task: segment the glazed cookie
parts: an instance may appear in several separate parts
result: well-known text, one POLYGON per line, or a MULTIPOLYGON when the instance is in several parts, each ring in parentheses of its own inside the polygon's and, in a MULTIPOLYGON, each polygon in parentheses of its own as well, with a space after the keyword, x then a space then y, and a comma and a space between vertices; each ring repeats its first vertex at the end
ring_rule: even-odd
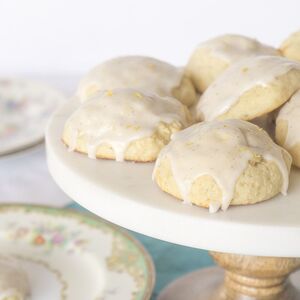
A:
POLYGON ((293 160, 293 164, 300 168, 300 89, 299 91, 292 96, 292 97, 280 110, 276 120, 276 141, 286 149, 287 149, 292 156, 293 160))
POLYGON ((119 88, 133 88, 148 92, 157 94, 161 96, 171 96, 176 98, 189 107, 197 99, 195 89, 190 79, 184 75, 184 71, 182 68, 178 68, 167 63, 150 57, 136 56, 126 56, 124 57, 119 57, 106 61, 92 69, 81 81, 78 88, 77 94, 83 102, 98 91, 103 90, 119 88))
POLYGON ((261 43, 254 39, 238 35, 222 35, 207 41, 200 44, 193 53, 187 65, 186 70, 187 74, 192 80, 198 91, 202 93, 221 73, 231 65, 239 60, 253 56, 262 55, 279 55, 279 53, 276 49, 261 43))
POLYGON ((20 264, 15 258, 11 256, 1 255, 0 258, 0 266, 1 270, 0 275, 0 300, 23 300, 28 299, 30 292, 30 288, 28 279, 27 275, 20 264))
POLYGON ((281 44, 280 48, 281 54, 290 59, 295 60, 300 62, 300 31, 294 33, 290 36, 281 44))
POLYGON ((204 207, 209 207, 210 212, 215 212, 221 207, 224 211, 231 205, 243 205, 257 203, 271 198, 280 192, 286 194, 288 186, 291 158, 288 152, 273 142, 267 133, 255 125, 241 120, 225 120, 199 123, 173 135, 172 140, 161 152, 156 162, 153 174, 154 179, 162 190, 185 202, 204 207))
POLYGON ((210 86, 201 97, 196 109, 198 119, 207 121, 215 119, 235 119, 251 120, 266 114, 276 109, 286 102, 300 87, 300 63, 277 56, 258 56, 243 60, 231 66, 219 77, 210 86))
POLYGON ((189 125, 190 119, 190 115, 188 109, 176 99, 168 97, 164 97, 139 91, 134 89, 116 89, 99 93, 92 98, 81 105, 71 116, 66 122, 63 133, 63 141, 68 146, 70 151, 76 151, 87 154, 91 158, 99 158, 114 159, 118 161, 128 160, 140 162, 147 162, 155 160, 162 147, 168 143, 171 135, 189 125))

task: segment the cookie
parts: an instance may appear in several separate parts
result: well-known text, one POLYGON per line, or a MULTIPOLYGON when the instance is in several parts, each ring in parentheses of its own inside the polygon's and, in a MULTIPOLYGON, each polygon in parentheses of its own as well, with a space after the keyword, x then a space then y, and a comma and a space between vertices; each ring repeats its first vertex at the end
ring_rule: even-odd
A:
POLYGON ((99 93, 81 105, 70 117, 65 124, 62 140, 68 146, 70 151, 76 151, 87 154, 91 158, 99 158, 114 159, 118 161, 129 160, 139 162, 147 162, 155 160, 160 151, 169 141, 171 135, 189 125, 190 121, 190 115, 188 109, 176 99, 168 97, 161 97, 157 95, 147 93, 134 89, 115 89, 99 93))
POLYGON ((235 119, 251 120, 266 114, 276 109, 286 102, 300 87, 300 63, 277 56, 258 56, 245 59, 231 66, 217 79, 209 87, 201 97, 196 109, 198 119, 207 121, 215 119, 235 119))
POLYGON ((252 123, 240 120, 226 120, 199 123, 173 135, 172 140, 161 152, 156 162, 153 174, 153 178, 161 189, 186 203, 191 203, 203 207, 209 207, 210 212, 215 212, 221 207, 224 211, 231 205, 244 205, 257 203, 271 198, 280 192, 286 194, 288 186, 291 158, 287 151, 275 144, 266 132, 252 123))
POLYGON ((300 62, 300 31, 298 31, 289 36, 281 45, 280 48, 282 55, 292 60, 295 60, 300 62))
POLYGON ((206 90, 211 83, 231 65, 245 58, 261 55, 280 55, 278 50, 272 47, 263 44, 254 39, 239 35, 227 34, 211 39, 200 44, 193 53, 187 65, 186 70, 187 75, 191 78, 198 91, 202 93, 206 90))
POLYGON ((300 91, 297 91, 292 97, 280 110, 276 120, 276 127, 275 131, 276 137, 276 141, 289 152, 292 156, 294 165, 300 168, 300 91))
POLYGON ((171 65, 167 63, 150 57, 136 56, 119 57, 106 61, 92 69, 80 82, 77 92, 78 97, 84 102, 97 92, 103 90, 121 88, 133 88, 163 96, 171 96, 176 98, 184 104, 188 106, 192 105, 197 99, 195 89, 190 79, 184 74, 184 70, 171 65))

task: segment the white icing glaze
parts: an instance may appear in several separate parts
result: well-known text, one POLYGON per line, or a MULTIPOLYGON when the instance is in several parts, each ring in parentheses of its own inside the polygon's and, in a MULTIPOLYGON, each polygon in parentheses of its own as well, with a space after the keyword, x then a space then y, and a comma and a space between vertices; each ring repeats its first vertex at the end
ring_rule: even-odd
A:
POLYGON ((25 300, 30 293, 30 289, 28 279, 25 272, 22 268, 20 264, 17 260, 10 256, 5 256, 1 255, 0 258, 0 300, 4 300, 8 297, 18 297, 17 299, 21 300, 25 300))
POLYGON ((279 113, 276 121, 282 120, 286 121, 288 125, 287 136, 284 143, 284 147, 290 148, 297 144, 298 143, 300 143, 300 89, 299 91, 295 93, 292 97, 281 109, 279 113))
POLYGON ((106 61, 92 69, 80 82, 77 93, 82 102, 86 101, 88 97, 87 98, 86 91, 93 85, 93 89, 98 91, 119 88, 133 88, 157 94, 161 96, 172 96, 172 90, 180 85, 183 73, 183 68, 178 68, 167 63, 150 57, 136 56, 126 56, 124 57, 119 57, 106 61))
POLYGON ((78 135, 85 135, 88 139, 88 156, 91 158, 96 158, 97 147, 103 144, 108 144, 113 148, 117 161, 123 161, 125 151, 130 143, 135 140, 151 136, 154 132, 160 122, 169 123, 176 122, 180 122, 184 127, 188 125, 187 112, 186 108, 176 99, 168 97, 162 97, 152 94, 146 94, 134 89, 115 89, 102 92, 81 105, 71 116, 67 121, 65 126, 71 128, 72 135, 70 140, 69 151, 75 150, 78 135))
POLYGON ((264 55, 280 55, 278 51, 274 48, 261 43, 254 39, 247 37, 239 35, 231 34, 227 34, 206 41, 197 46, 200 48, 204 48, 210 51, 213 55, 221 58, 230 64, 239 60, 253 56, 264 55))
POLYGON ((200 99, 197 106, 197 117, 206 121, 212 120, 225 113, 236 103, 241 95, 255 86, 267 86, 277 77, 286 73, 292 69, 300 69, 300 63, 295 62, 282 57, 274 56, 258 56, 243 60, 233 65, 223 72, 208 88, 203 94, 200 99))
POLYGON ((172 140, 161 152, 155 165, 153 177, 162 159, 166 158, 170 160, 173 175, 178 186, 184 202, 190 202, 189 196, 192 185, 197 178, 204 175, 208 175, 212 177, 222 190, 222 203, 212 200, 210 204, 210 212, 216 212, 220 207, 226 211, 234 195, 235 185, 237 181, 247 166, 250 159, 255 155, 260 155, 266 160, 274 161, 277 165, 283 176, 283 184, 281 192, 286 195, 289 179, 289 169, 284 160, 282 152, 286 151, 272 141, 272 140, 265 131, 259 129, 257 126, 245 121, 239 120, 225 120, 200 123, 194 125, 173 135, 172 140))

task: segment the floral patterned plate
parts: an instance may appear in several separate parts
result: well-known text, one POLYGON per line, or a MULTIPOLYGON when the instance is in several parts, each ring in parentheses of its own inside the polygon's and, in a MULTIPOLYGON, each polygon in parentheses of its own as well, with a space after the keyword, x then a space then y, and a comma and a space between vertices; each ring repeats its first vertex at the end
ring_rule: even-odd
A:
POLYGON ((71 211, 54 208, 26 205, 0 205, 0 253, 17 257, 21 262, 29 278, 31 289, 31 300, 114 300, 145 300, 150 298, 154 282, 154 269, 151 259, 142 246, 132 237, 115 226, 100 219, 71 211))
POLYGON ((57 107, 60 104, 65 100, 65 98, 62 93, 43 84, 31 80, 11 79, 0 79, 0 155, 2 155, 18 151, 22 149, 27 148, 42 141, 44 134, 44 130, 49 117, 57 107))

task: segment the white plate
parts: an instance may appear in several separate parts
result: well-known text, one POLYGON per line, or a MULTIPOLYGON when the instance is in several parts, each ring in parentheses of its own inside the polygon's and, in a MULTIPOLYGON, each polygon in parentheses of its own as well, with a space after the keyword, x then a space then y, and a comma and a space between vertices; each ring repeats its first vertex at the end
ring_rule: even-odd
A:
POLYGON ((51 114, 65 99, 62 93, 43 84, 34 81, 17 79, 0 79, 0 155, 9 154, 41 142, 44 136, 44 130, 49 117, 51 114))
POLYGON ((13 205, 14 206, 0 206, 0 253, 12 255, 20 259, 28 275, 32 291, 31 300, 55 300, 59 299, 70 300, 145 300, 150 298, 154 280, 154 272, 153 265, 149 256, 141 245, 130 236, 113 225, 98 218, 93 218, 75 212, 46 207, 13 205))

